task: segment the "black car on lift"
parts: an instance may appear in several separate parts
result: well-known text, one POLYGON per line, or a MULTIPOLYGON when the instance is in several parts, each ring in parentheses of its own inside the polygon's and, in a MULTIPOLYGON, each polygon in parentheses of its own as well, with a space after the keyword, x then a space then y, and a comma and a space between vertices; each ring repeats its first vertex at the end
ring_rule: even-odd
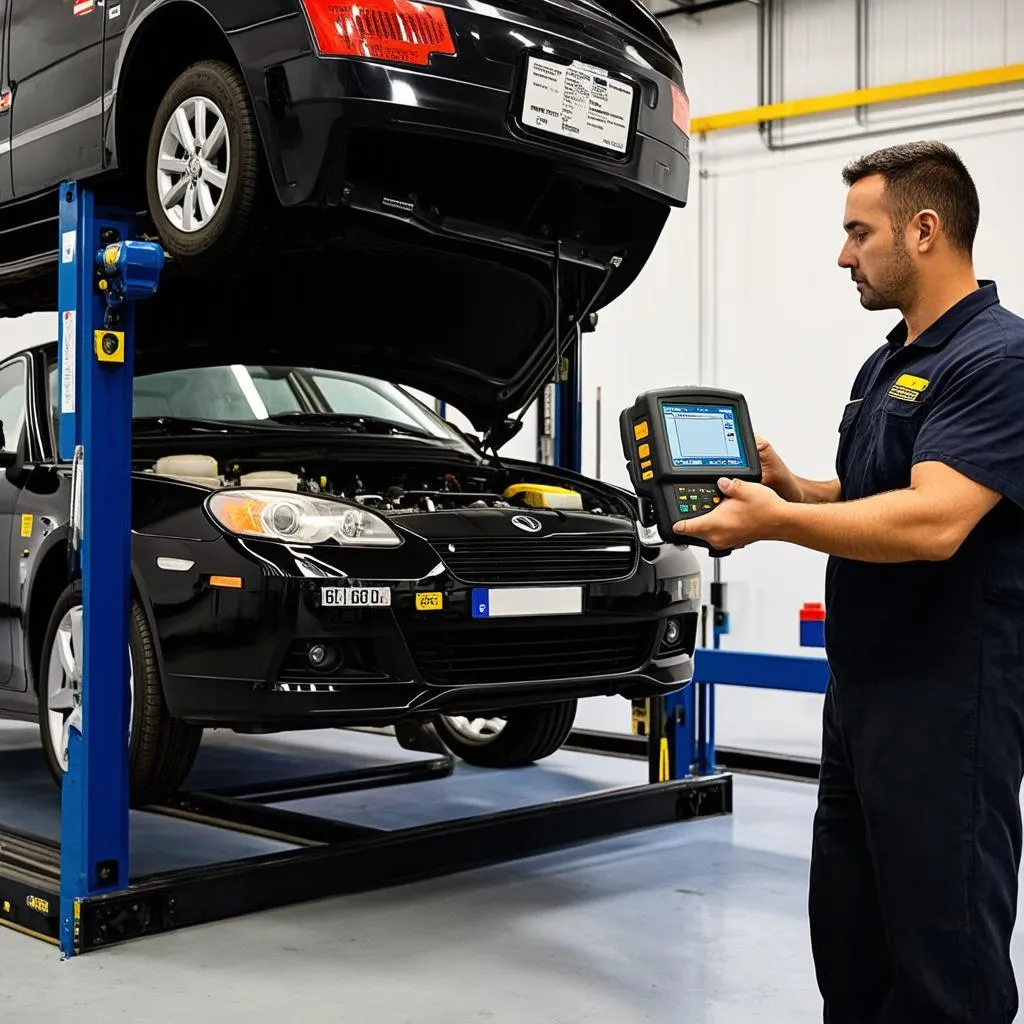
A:
MULTIPOLYGON (((98 197, 137 209, 183 273, 218 271, 227 257, 262 261, 273 246, 334 240, 343 253, 387 249, 375 294, 404 273, 393 251, 419 235, 518 254, 548 254, 555 248, 587 270, 583 306, 619 295, 645 263, 672 207, 685 205, 689 178, 689 106, 677 51, 662 25, 639 0, 448 0, 435 4, 396 0, 119 0, 0 0, 0 238, 0 311, 12 315, 52 307, 55 269, 62 246, 57 229, 57 187, 70 177, 97 191, 98 197)), ((433 273, 448 289, 465 283, 460 262, 437 259, 433 273)), ((504 311, 516 311, 514 290, 504 311)))
MULTIPOLYGON (((453 752, 474 763, 499 768, 544 758, 565 741, 580 697, 610 694, 640 697, 673 691, 690 681, 700 599, 698 564, 690 551, 662 542, 643 521, 635 494, 569 472, 494 456, 399 386, 360 374, 314 368, 235 363, 138 373, 134 387, 130 773, 136 802, 176 789, 192 766, 204 726, 251 732, 431 720, 453 752)), ((0 531, 7 562, 0 590, 0 715, 39 721, 47 761, 58 780, 65 764, 68 723, 80 701, 81 591, 68 569, 71 468, 57 459, 58 385, 55 345, 26 350, 0 364, 0 416, 6 441, 0 485, 0 531)))

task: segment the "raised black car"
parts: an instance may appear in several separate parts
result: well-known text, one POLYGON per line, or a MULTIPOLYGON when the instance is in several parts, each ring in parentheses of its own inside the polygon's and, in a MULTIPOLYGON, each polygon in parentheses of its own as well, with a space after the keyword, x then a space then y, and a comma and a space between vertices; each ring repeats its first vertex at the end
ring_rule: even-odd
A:
MULTIPOLYGON (((180 786, 192 765, 204 726, 258 732, 430 719, 456 754, 481 765, 506 766, 543 758, 562 745, 572 724, 578 697, 607 694, 643 697, 677 689, 691 679, 699 602, 699 568, 692 552, 659 541, 630 492, 568 472, 490 455, 402 388, 362 375, 340 371, 238 364, 137 374, 134 389, 130 771, 136 802, 180 786)), ((0 489, 0 534, 8 565, 0 581, 0 714, 40 722, 44 752, 57 779, 66 763, 67 726, 80 701, 81 587, 68 572, 71 467, 57 461, 57 363, 53 345, 30 349, 0 364, 0 413, 5 441, 0 489)))
MULTIPOLYGON (((54 305, 53 269, 59 256, 56 189, 63 179, 75 178, 105 199, 137 209, 176 262, 199 261, 215 272, 227 256, 272 258, 274 243, 308 249, 330 239, 349 251, 387 246, 388 263, 376 280, 378 294, 402 275, 396 249, 469 247, 474 253, 560 254, 588 270, 582 306, 609 301, 632 281, 652 251, 670 208, 686 203, 689 175, 689 111, 678 54, 666 31, 638 0, 504 0, 496 4, 457 0, 434 4, 389 0, 345 3, 323 0, 77 0, 0 0, 0 152, 0 308, 12 315, 54 305)), ((459 263, 450 263, 444 278, 449 285, 465 280, 459 263)))

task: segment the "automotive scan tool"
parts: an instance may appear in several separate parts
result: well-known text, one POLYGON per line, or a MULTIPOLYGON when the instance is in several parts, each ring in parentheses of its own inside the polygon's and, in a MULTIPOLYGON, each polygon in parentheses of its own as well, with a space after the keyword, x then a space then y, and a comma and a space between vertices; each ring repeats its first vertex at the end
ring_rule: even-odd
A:
POLYGON ((651 502, 661 536, 666 542, 692 544, 708 549, 713 558, 731 553, 714 549, 702 538, 673 534, 673 526, 679 521, 692 519, 711 511, 725 498, 716 483, 721 476, 760 483, 761 467, 745 398, 740 393, 712 388, 683 387, 648 391, 638 397, 634 405, 620 413, 621 439, 630 477, 637 494, 651 502))

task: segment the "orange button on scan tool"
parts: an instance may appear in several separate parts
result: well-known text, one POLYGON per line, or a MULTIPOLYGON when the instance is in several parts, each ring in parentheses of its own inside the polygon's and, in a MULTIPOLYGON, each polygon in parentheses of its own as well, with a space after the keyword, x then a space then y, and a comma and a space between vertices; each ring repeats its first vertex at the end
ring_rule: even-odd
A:
POLYGON ((646 443, 639 446, 638 450, 638 454, 641 459, 645 459, 649 458, 650 454, 650 445, 646 443))
POLYGON ((637 441, 647 437, 649 433, 649 425, 647 421, 644 421, 634 426, 634 434, 637 441))

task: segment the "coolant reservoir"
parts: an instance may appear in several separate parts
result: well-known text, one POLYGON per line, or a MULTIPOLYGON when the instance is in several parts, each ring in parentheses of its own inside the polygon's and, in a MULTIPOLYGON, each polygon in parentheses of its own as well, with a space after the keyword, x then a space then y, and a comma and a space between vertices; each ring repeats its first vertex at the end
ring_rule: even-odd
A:
POLYGON ((525 483, 509 486, 502 495, 506 500, 521 499, 534 508, 569 510, 583 510, 582 497, 578 492, 550 485, 525 483))

